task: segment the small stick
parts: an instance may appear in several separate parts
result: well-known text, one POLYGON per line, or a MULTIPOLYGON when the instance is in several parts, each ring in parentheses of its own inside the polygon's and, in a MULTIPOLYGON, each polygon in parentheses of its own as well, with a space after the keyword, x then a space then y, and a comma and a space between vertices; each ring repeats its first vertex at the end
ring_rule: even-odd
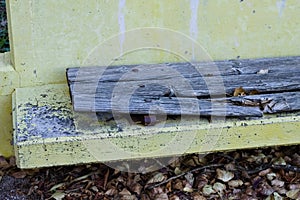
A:
POLYGON ((172 180, 176 179, 185 175, 189 173, 191 173, 202 170, 209 168, 212 168, 224 166, 223 164, 214 164, 210 165, 204 166, 197 168, 196 168, 192 170, 190 170, 181 174, 174 176, 161 182, 148 187, 145 189, 152 189, 159 186, 164 184, 172 180))
POLYGON ((287 171, 300 172, 300 167, 289 165, 290 164, 284 165, 279 165, 273 164, 271 167, 275 169, 282 169, 287 171))

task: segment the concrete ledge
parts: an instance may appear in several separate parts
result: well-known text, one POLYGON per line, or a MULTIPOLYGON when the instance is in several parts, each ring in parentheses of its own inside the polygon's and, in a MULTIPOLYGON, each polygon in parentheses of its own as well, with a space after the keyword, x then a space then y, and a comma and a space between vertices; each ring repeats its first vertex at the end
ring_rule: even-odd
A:
POLYGON ((73 113, 67 85, 62 84, 16 89, 13 100, 14 110, 14 145, 18 166, 22 168, 31 168, 48 166, 110 161, 116 160, 168 156, 196 152, 200 153, 278 145, 300 144, 298 133, 300 126, 300 118, 299 113, 268 116, 262 119, 248 120, 230 120, 210 123, 206 120, 191 119, 181 124, 177 121, 167 122, 163 125, 148 127, 133 125, 120 127, 112 122, 96 124, 84 114, 73 113))

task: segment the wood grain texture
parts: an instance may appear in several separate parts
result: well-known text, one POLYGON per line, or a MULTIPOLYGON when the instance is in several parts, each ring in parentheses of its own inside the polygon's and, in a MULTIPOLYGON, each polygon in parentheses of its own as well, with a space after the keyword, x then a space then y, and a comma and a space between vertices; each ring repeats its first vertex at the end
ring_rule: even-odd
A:
POLYGON ((233 116, 261 116, 265 113, 274 113, 299 110, 300 88, 300 57, 285 57, 283 58, 272 58, 237 60, 232 60, 201 63, 171 63, 144 65, 72 68, 67 69, 67 75, 74 108, 75 111, 100 112, 110 112, 140 114, 155 114, 164 113, 170 115, 233 116), (243 87, 248 95, 252 91, 258 91, 258 94, 235 97, 232 97, 234 90, 239 87, 243 87))

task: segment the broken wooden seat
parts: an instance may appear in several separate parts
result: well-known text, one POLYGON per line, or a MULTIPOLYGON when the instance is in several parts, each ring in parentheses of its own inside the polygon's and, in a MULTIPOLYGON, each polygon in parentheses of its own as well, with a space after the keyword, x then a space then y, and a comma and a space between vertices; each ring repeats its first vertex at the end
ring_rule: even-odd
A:
POLYGON ((263 114, 296 111, 300 109, 300 105, 299 101, 300 97, 300 57, 286 57, 284 58, 267 58, 251 60, 235 60, 200 63, 170 63, 151 65, 114 66, 102 67, 93 67, 71 68, 67 69, 67 76, 71 94, 73 106, 75 111, 91 112, 105 112, 139 114, 143 115, 148 114, 159 115, 162 111, 167 115, 191 115, 210 116, 241 117, 261 117, 263 114))
MULTIPOLYGON (((157 84, 153 93, 147 91, 148 86, 142 87, 138 86, 133 96, 137 99, 142 98, 136 94, 148 94, 147 98, 152 98, 151 102, 143 101, 143 104, 151 103, 158 104, 174 105, 178 99, 193 99, 192 106, 199 105, 200 113, 205 116, 213 113, 209 106, 203 111, 201 106, 212 105, 212 101, 228 105, 236 117, 228 117, 228 112, 221 107, 216 113, 223 114, 211 120, 192 115, 183 115, 179 118, 163 118, 150 126, 146 126, 136 123, 123 123, 122 117, 112 120, 101 120, 95 111, 110 111, 111 107, 89 107, 85 105, 103 105, 96 101, 88 102, 92 99, 87 92, 87 101, 79 97, 79 102, 75 97, 89 91, 92 78, 79 81, 80 85, 87 86, 85 91, 74 90, 75 76, 80 68, 73 68, 68 70, 70 88, 65 84, 50 84, 43 86, 16 88, 13 98, 14 138, 14 147, 19 168, 28 168, 96 162, 102 162, 127 159, 147 158, 179 155, 183 153, 200 153, 267 146, 296 144, 300 143, 297 131, 300 127, 300 116, 297 110, 299 105, 298 91, 299 83, 299 57, 290 57, 288 58, 278 58, 232 61, 220 61, 215 64, 224 67, 220 72, 225 78, 233 77, 228 81, 224 81, 226 94, 222 96, 216 95, 212 98, 195 86, 196 94, 185 91, 174 95, 164 94, 169 85, 163 87, 157 84), (241 86, 247 95, 232 96, 235 90, 241 86), (251 89, 256 89, 260 93, 249 95, 251 89), (250 110, 248 117, 242 117, 246 110, 250 110), (234 77, 242 77, 241 82, 235 81, 234 77), (276 79, 272 78, 271 73, 278 75, 276 79), (282 106, 276 102, 285 102, 282 106), (259 101, 268 98, 266 102, 259 101), (81 102, 87 102, 83 107, 81 102), (201 104, 206 100, 208 104, 201 104)), ((104 86, 116 79, 118 73, 129 71, 136 73, 135 66, 117 66, 108 68, 105 76, 101 77, 104 86)), ((81 71, 92 77, 95 75, 88 70, 96 70, 88 67, 81 71)), ((129 116, 120 109, 113 116, 129 116)), ((189 64, 182 63, 178 65, 168 64, 170 67, 183 66, 189 67, 189 64)), ((107 97, 108 92, 99 93, 100 98, 107 97)), ((186 78, 193 77, 197 79, 196 74, 190 75, 186 74, 186 78)), ((211 77, 215 74, 201 74, 205 77, 211 77)), ((155 65, 159 70, 165 64, 155 65)), ((154 110, 149 116, 154 116, 158 112, 154 110)), ((164 73, 155 73, 160 76, 165 77, 164 73)), ((141 77, 135 75, 133 82, 141 77)), ((133 102, 128 108, 137 105, 133 102)), ((102 87, 100 83, 95 88, 102 87)), ((108 98, 103 100, 109 102, 108 98)))

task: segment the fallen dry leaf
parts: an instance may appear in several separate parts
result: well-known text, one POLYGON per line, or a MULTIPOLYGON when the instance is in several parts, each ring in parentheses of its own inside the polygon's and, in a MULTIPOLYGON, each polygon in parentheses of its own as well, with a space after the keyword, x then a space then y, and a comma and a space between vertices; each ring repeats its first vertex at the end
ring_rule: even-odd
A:
POLYGON ((284 188, 278 188, 274 187, 274 189, 277 193, 281 195, 285 195, 287 192, 288 191, 284 188))
POLYGON ((292 155, 292 157, 291 162, 294 164, 292 165, 300 166, 300 155, 297 153, 296 153, 292 155))
POLYGON ((202 174, 196 177, 197 190, 198 188, 199 190, 203 188, 204 186, 208 184, 208 179, 206 175, 204 174, 202 174))
POLYGON ((99 192, 99 190, 96 186, 92 186, 90 189, 95 192, 99 192))
POLYGON ((215 184, 214 182, 213 189, 217 192, 223 194, 224 190, 226 189, 226 185, 222 183, 218 182, 216 182, 215 184))
POLYGON ((249 196, 253 196, 254 193, 254 189, 253 188, 248 186, 246 189, 245 193, 249 196))
POLYGON ((236 169, 236 167, 234 163, 231 163, 227 164, 224 166, 227 171, 231 171, 236 169))
POLYGON ((273 164, 280 165, 286 165, 286 161, 281 157, 277 158, 273 163, 273 164))
POLYGON ((286 196, 292 199, 299 199, 300 197, 300 189, 294 189, 296 190, 291 190, 286 193, 286 196))
POLYGON ((108 189, 105 193, 105 195, 109 196, 113 196, 118 193, 117 189, 115 188, 112 188, 108 189))
POLYGON ((224 181, 222 182, 227 182, 231 180, 234 176, 235 175, 231 172, 219 169, 216 170, 217 174, 217 179, 224 181))
POLYGON ((275 186, 282 187, 284 186, 285 182, 277 179, 275 179, 271 181, 271 185, 275 186))
POLYGON ((206 200, 206 198, 198 193, 193 193, 192 195, 192 199, 195 200, 206 200))
POLYGON ((155 183, 161 182, 165 180, 166 178, 163 174, 159 172, 160 173, 156 173, 149 181, 147 181, 146 185, 149 185, 155 183))
POLYGON ((180 198, 176 195, 171 195, 169 199, 170 200, 180 200, 180 198))
POLYGON ((67 195, 62 191, 57 191, 50 197, 56 200, 61 200, 67 195))
POLYGON ((166 184, 166 188, 167 192, 171 192, 172 190, 172 181, 170 181, 166 184))
POLYGON ((178 175, 183 173, 180 169, 179 167, 176 167, 174 171, 175 175, 178 175))
POLYGON ((136 182, 134 183, 130 186, 131 191, 139 195, 140 195, 143 188, 144 187, 140 185, 140 184, 136 182))
POLYGON ((131 195, 131 193, 125 188, 120 192, 118 193, 121 195, 131 195))
POLYGON ((179 190, 183 190, 183 185, 182 181, 177 179, 176 181, 175 179, 175 182, 173 186, 174 189, 179 190))
POLYGON ((274 191, 274 189, 266 182, 265 182, 262 184, 261 185, 259 189, 261 194, 267 196, 271 195, 274 191))
POLYGON ((228 183, 229 186, 235 188, 243 185, 243 181, 241 180, 230 180, 228 183))
POLYGON ((283 200, 284 198, 277 193, 275 191, 274 193, 268 196, 265 200, 283 200))
POLYGON ((208 196, 209 196, 214 193, 215 193, 217 192, 213 189, 212 185, 205 185, 202 190, 203 194, 203 195, 208 196))
POLYGON ((52 187, 51 188, 49 191, 53 191, 66 185, 66 183, 61 183, 57 184, 52 187))
POLYGON ((245 96, 246 95, 246 91, 241 87, 237 87, 239 88, 235 88, 233 95, 234 96, 245 96))
POLYGON ((291 190, 293 190, 300 189, 300 184, 291 184, 287 187, 291 190))
POLYGON ((283 200, 284 199, 281 195, 276 192, 273 193, 274 200, 283 200))
POLYGON ((194 184, 194 177, 192 173, 188 173, 184 176, 185 178, 191 186, 192 185, 194 184))
POLYGON ((271 169, 269 168, 264 170, 263 170, 259 172, 259 176, 264 176, 271 172, 271 169))
POLYGON ((272 180, 275 178, 276 178, 276 174, 274 173, 269 173, 265 176, 267 176, 267 179, 271 181, 272 180))
POLYGON ((199 158, 195 156, 193 157, 188 158, 183 161, 184 162, 186 166, 193 167, 197 166, 197 162, 199 162, 198 159, 199 158))
POLYGON ((158 194, 163 193, 164 192, 162 187, 157 187, 152 189, 154 195, 155 193, 155 195, 158 194))
POLYGON ((12 176, 18 179, 21 179, 26 177, 27 173, 24 171, 19 171, 12 173, 12 176))
POLYGON ((186 192, 190 193, 194 191, 192 187, 189 183, 186 183, 184 188, 183 189, 184 192, 186 192))

